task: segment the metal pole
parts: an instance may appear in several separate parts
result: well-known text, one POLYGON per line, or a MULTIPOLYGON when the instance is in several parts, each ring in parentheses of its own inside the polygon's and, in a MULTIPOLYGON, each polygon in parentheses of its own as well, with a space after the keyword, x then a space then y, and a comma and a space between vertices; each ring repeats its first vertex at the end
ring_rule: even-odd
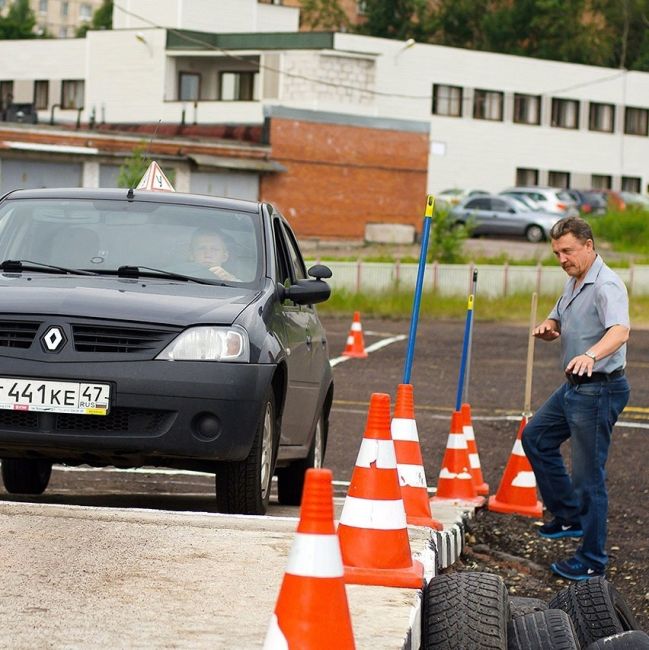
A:
POLYGON ((412 365, 413 361, 416 335, 421 299, 423 288, 424 275, 428 245, 434 207, 434 195, 427 195, 425 213, 422 231, 422 240, 420 254, 418 271, 414 296, 407 351, 404 369, 403 384, 410 384, 412 365))
MULTIPOLYGON (((471 321, 469 336, 468 352, 466 370, 463 388, 463 398, 462 396, 463 403, 469 403, 469 392, 470 374, 472 350, 473 326, 474 322, 472 318, 471 321)), ((474 268, 471 293, 475 298, 477 291, 478 270, 474 268)))
POLYGON ((466 318, 463 345, 458 382, 455 410, 459 412, 461 408, 462 400, 462 394, 464 383, 464 378, 466 365, 468 354, 469 342, 471 325, 473 310, 473 304, 474 296, 469 294, 466 318))
POLYGON ((535 339, 532 333, 535 326, 537 310, 537 303, 538 297, 536 291, 532 295, 530 323, 527 357, 526 377, 524 403, 524 409, 523 416, 530 417, 532 413, 531 408, 532 376, 533 367, 534 347, 535 339))

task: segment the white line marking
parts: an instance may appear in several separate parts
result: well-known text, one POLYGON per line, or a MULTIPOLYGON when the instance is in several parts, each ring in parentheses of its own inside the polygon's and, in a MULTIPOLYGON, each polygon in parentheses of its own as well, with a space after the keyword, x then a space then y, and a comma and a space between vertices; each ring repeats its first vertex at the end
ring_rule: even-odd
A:
MULTIPOLYGON (((366 347, 365 350, 368 354, 384 347, 393 343, 401 341, 408 337, 405 335, 396 335, 376 342, 366 347)), ((333 367, 343 362, 348 361, 351 357, 344 356, 340 356, 332 359, 330 359, 330 363, 332 367, 333 367)))

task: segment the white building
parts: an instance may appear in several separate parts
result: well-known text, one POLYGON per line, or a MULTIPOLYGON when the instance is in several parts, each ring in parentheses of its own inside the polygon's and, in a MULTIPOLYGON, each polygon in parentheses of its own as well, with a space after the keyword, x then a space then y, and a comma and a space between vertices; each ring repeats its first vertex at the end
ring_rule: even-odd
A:
POLYGON ((330 114, 386 120, 409 120, 430 122, 428 190, 436 193, 450 186, 472 186, 497 191, 513 184, 549 184, 582 188, 594 186, 646 192, 649 181, 649 74, 382 39, 357 35, 298 32, 298 9, 248 0, 123 0, 114 14, 114 31, 90 32, 84 40, 0 42, 0 84, 11 84, 15 103, 35 103, 40 122, 144 124, 176 123, 261 125, 274 108, 308 110, 330 114))

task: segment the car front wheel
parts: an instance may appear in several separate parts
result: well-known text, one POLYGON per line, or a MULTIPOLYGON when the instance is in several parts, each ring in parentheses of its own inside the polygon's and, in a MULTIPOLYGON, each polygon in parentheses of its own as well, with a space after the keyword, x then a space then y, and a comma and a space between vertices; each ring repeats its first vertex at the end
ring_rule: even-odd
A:
POLYGON ((43 493, 47 487, 50 479, 52 468, 52 464, 50 461, 29 459, 2 459, 1 468, 2 479, 5 489, 12 494, 18 494, 39 495, 43 493))
POLYGON ((540 226, 536 225, 531 225, 526 229, 525 234, 526 238, 529 242, 536 243, 542 242, 546 238, 543 230, 540 226))
POLYGON ((264 402, 260 417, 260 422, 248 457, 242 461, 224 462, 219 465, 216 476, 216 490, 217 506, 220 512, 236 514, 265 514, 269 500, 278 442, 275 398, 271 388, 264 402))

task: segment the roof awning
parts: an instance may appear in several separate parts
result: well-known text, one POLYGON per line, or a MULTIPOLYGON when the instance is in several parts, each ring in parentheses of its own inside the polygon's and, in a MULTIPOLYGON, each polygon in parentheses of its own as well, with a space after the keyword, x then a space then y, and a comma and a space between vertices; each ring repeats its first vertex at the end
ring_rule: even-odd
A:
POLYGON ((187 157, 200 167, 220 168, 244 171, 253 171, 271 173, 285 172, 288 170, 284 166, 279 163, 274 161, 254 158, 244 158, 188 153, 187 157))

